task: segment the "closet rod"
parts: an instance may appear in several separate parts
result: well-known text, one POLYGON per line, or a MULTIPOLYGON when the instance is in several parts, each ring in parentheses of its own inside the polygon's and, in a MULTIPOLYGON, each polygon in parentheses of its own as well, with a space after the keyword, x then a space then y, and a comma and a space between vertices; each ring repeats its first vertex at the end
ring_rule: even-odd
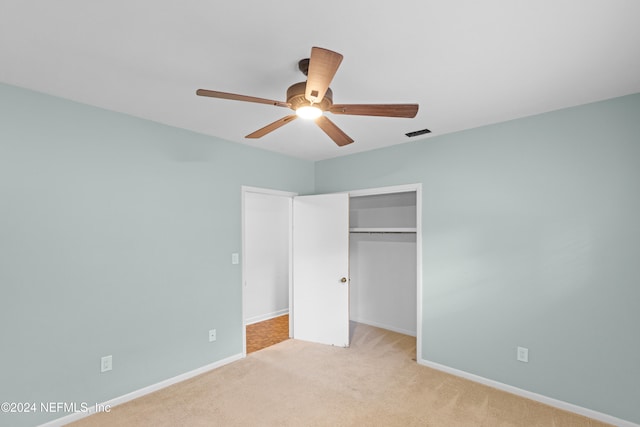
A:
POLYGON ((416 233, 416 228, 410 227, 353 227, 348 230, 352 233, 384 233, 382 234, 389 233, 397 234, 406 233, 416 233))
POLYGON ((417 232, 415 231, 350 231, 350 233, 359 234, 414 234, 417 232))

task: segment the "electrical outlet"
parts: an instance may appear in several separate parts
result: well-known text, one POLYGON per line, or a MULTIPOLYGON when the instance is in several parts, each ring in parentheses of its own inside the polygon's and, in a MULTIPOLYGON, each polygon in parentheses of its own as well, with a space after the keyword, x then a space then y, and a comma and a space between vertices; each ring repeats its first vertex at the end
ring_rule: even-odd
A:
POLYGON ((528 363, 528 349, 523 347, 517 347, 517 360, 523 362, 528 363))
POLYGON ((213 329, 209 330, 209 342, 210 342, 216 341, 216 329, 213 329))
POLYGON ((108 355, 101 358, 101 372, 105 372, 110 371, 113 369, 112 362, 112 355, 108 355))

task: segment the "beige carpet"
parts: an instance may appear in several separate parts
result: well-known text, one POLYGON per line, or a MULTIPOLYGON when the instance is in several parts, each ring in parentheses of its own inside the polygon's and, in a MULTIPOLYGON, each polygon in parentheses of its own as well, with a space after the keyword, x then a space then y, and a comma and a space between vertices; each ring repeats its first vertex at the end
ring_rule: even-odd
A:
POLYGON ((251 354, 247 358, 114 408, 108 413, 100 413, 71 424, 75 427, 108 426, 360 426, 490 427, 509 426, 533 427, 606 426, 602 423, 556 409, 419 365, 415 361, 415 338, 364 325, 356 324, 351 347, 346 349, 293 340, 288 340, 251 354))

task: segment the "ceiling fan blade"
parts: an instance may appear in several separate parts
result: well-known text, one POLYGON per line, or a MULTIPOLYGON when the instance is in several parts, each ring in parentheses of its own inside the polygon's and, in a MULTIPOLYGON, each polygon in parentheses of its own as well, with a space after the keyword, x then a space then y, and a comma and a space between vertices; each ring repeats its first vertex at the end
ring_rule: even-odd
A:
POLYGON ((341 54, 325 49, 317 47, 313 47, 310 56, 305 94, 305 98, 312 103, 319 103, 323 98, 343 58, 341 54))
POLYGON ((339 146, 347 145, 355 141, 347 135, 334 123, 325 116, 321 116, 315 120, 316 124, 339 146))
POLYGON ((361 115, 368 116, 398 117, 411 118, 415 117, 419 108, 418 104, 333 104, 329 110, 333 114, 361 115))
POLYGON ((208 90, 204 89, 198 89, 195 93, 199 96, 203 96, 233 100, 250 102, 266 104, 277 106, 290 108, 291 106, 289 103, 285 102, 267 99, 236 94, 217 91, 208 90))
POLYGON ((254 132, 244 137, 247 138, 260 138, 265 135, 271 132, 292 121, 297 118, 297 114, 293 114, 282 118, 254 132))

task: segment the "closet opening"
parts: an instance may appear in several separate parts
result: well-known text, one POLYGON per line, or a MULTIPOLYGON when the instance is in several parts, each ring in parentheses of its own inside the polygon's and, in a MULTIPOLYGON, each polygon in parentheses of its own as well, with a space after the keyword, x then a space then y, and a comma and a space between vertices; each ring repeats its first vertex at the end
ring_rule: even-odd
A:
POLYGON ((350 300, 350 321, 377 327, 417 338, 416 349, 417 361, 421 357, 420 340, 421 309, 419 305, 421 272, 420 215, 421 198, 420 185, 412 185, 350 192, 349 222, 350 300))

